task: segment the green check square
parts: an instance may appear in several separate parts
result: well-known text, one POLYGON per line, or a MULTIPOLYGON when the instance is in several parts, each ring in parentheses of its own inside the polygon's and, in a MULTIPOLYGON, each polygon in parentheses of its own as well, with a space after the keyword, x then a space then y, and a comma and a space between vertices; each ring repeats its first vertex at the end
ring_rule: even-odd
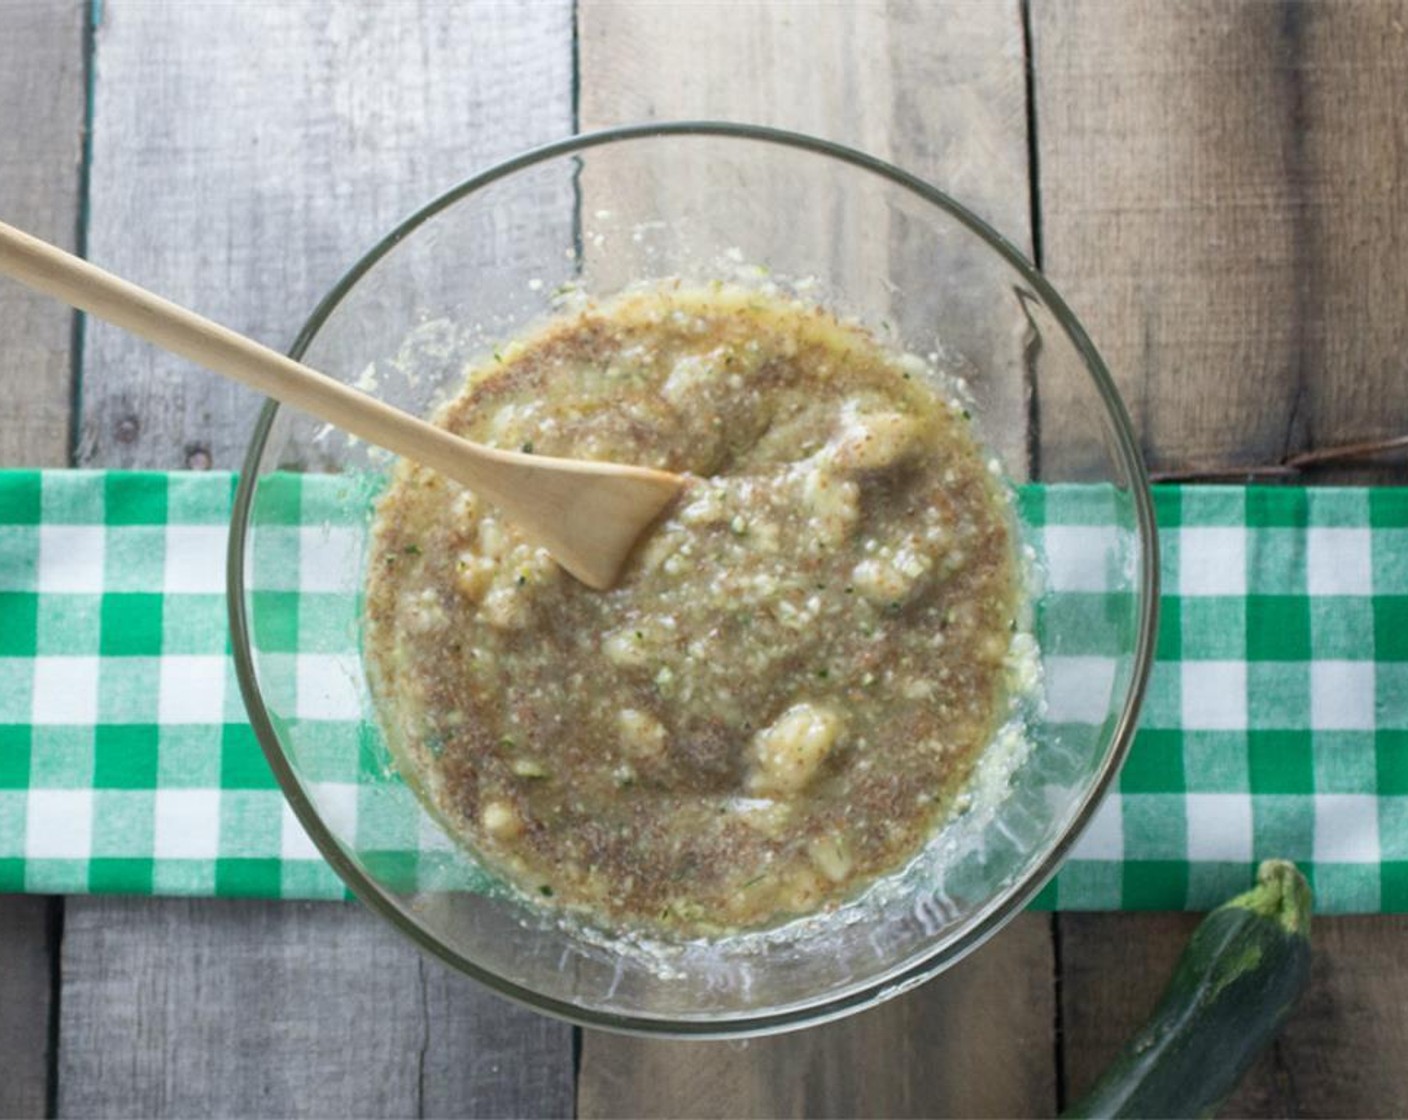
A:
POLYGON ((1045 494, 1047 487, 1033 482, 1016 486, 1016 508, 1019 521, 1025 526, 1036 528, 1044 527, 1047 523, 1045 494))
POLYGON ((1306 497, 1308 511, 1307 524, 1314 527, 1363 528, 1370 524, 1370 509, 1367 489, 1360 487, 1308 487, 1301 491, 1306 497))
POLYGON ((1146 728, 1167 729, 1178 729, 1182 724, 1181 714, 1182 696, 1180 667, 1178 661, 1156 661, 1151 671, 1141 712, 1141 726, 1146 728))
POLYGON ((1308 728, 1310 724, 1310 665, 1306 662, 1276 661, 1250 661, 1247 666, 1247 713, 1249 729, 1268 730, 1308 728))
POLYGON ((1249 654, 1246 649, 1247 631, 1247 603, 1240 597, 1226 596, 1184 597, 1181 604, 1182 626, 1181 658, 1185 660, 1241 660, 1249 654))
POLYGON ((1157 525, 1161 530, 1179 527, 1182 523, 1182 487, 1170 485, 1156 485, 1151 488, 1157 525))
POLYGON ((1183 733, 1185 770, 1188 792, 1211 793, 1245 793, 1250 789, 1246 732, 1190 731, 1183 733))
POLYGON ((1125 859, 1152 861, 1178 860, 1186 857, 1188 829, 1184 797, 1180 794, 1128 794, 1121 798, 1125 859))
MULTIPOLYGON (((307 593, 300 596, 297 610, 298 630, 298 651, 309 653, 335 653, 354 652, 359 649, 362 612, 357 598, 337 594, 307 593)), ((1092 647, 1084 652, 1108 654, 1112 650, 1126 647, 1116 636, 1119 617, 1113 620, 1092 618, 1087 628, 1090 632, 1088 639, 1092 647)), ((1108 608, 1113 596, 1074 596, 1081 599, 1090 598, 1100 599, 1108 608)))
POLYGON ((41 490, 41 517, 44 524, 104 525, 102 488, 95 484, 101 477, 101 472, 85 470, 54 470, 43 472, 41 490))
POLYGON ((1307 661, 1311 654, 1309 600, 1303 596, 1248 595, 1245 600, 1246 630, 1246 655, 1248 659, 1258 661, 1307 661))
POLYGON ((357 850, 363 853, 371 850, 386 851, 413 851, 418 849, 420 821, 423 811, 414 796, 404 789, 396 790, 402 796, 387 796, 388 791, 382 786, 366 785, 358 789, 357 836, 357 850))
POLYGON ((167 519, 167 477, 164 473, 147 471, 115 472, 105 473, 103 480, 105 517, 107 525, 163 525, 167 519))
POLYGON ((1380 796, 1408 795, 1408 730, 1381 729, 1375 732, 1375 746, 1377 781, 1377 791, 1380 796))
POLYGON ((9 790, 0 788, 0 858, 20 857, 24 855, 26 846, 28 790, 9 790))
POLYGON ((1377 764, 1374 733, 1369 731, 1317 731, 1313 733, 1315 768, 1315 788, 1317 793, 1351 793, 1374 794, 1377 789, 1377 764))
POLYGON ((1044 912, 1052 912, 1059 908, 1057 880, 1053 878, 1047 882, 1031 900, 1028 904, 1028 910, 1044 912))
POLYGON ((34 592, 37 588, 37 568, 40 532, 37 526, 29 525, 17 526, 0 523, 0 590, 15 592, 34 592))
POLYGON ((256 591, 251 594, 251 627, 254 646, 260 652, 299 653, 298 637, 299 629, 299 594, 293 591, 256 591))
POLYGON ((27 724, 0 724, 0 789, 28 789, 30 782, 30 765, 32 730, 27 724))
POLYGON ((1307 876, 1311 883, 1317 910, 1326 913, 1372 913, 1380 911, 1380 864, 1376 863, 1318 863, 1308 869, 1307 876))
POLYGON ((221 525, 229 523, 236 477, 229 471, 178 471, 167 476, 167 497, 168 519, 171 524, 192 525, 221 525))
POLYGON ((305 899, 347 900, 353 897, 345 885, 322 859, 285 861, 282 865, 281 897, 305 899))
POLYGON ((1062 910, 1119 910, 1121 903, 1122 877, 1121 872, 1122 864, 1118 861, 1108 861, 1072 859, 1065 863, 1056 879, 1059 905, 1062 910))
POLYGON ((162 590, 165 578, 166 544, 166 527, 140 524, 110 528, 107 533, 104 561, 104 590, 108 592, 148 592, 162 590))
POLYGON ((36 626, 37 652, 44 655, 91 655, 98 650, 100 630, 100 610, 101 596, 96 594, 57 593, 40 595, 36 626))
POLYGON ((0 894, 16 894, 24 892, 26 876, 25 872, 26 862, 23 858, 0 857, 0 894))
POLYGON ((39 597, 36 593, 20 592, 0 592, 0 657, 33 657, 37 651, 38 607, 39 597))
POLYGON ((1183 860, 1127 860, 1122 864, 1121 899, 1123 909, 1136 910, 1182 910, 1186 906, 1189 881, 1189 864, 1183 860))
POLYGON ((152 876, 152 893, 158 895, 187 896, 209 896, 214 894, 215 878, 214 861, 195 859, 159 859, 153 861, 152 876))
POLYGON ((1377 729, 1408 730, 1408 662, 1379 662, 1375 667, 1375 715, 1377 729))
POLYGON ((1191 485, 1183 487, 1181 515, 1183 527, 1242 527, 1246 522, 1246 491, 1241 487, 1210 485, 1191 485))
POLYGON ((1318 596, 1309 600, 1312 646, 1316 660, 1363 660, 1373 656, 1371 641, 1374 626, 1373 601, 1365 596, 1318 596))
POLYGON ((1130 752, 1121 770, 1119 780, 1121 792, 1129 793, 1181 793, 1185 787, 1182 732, 1170 730, 1141 729, 1137 734, 1130 752))
POLYGON ((281 862, 277 859, 250 859, 222 858, 215 861, 215 893, 222 897, 241 897, 276 898, 280 896, 281 882, 281 862))
POLYGON ((1160 613, 1155 654, 1156 660, 1166 662, 1175 662, 1181 659, 1183 647, 1182 637, 1183 623, 1182 599, 1176 596, 1161 596, 1160 601, 1160 613))
POLYGON ((94 771, 94 730, 91 726, 41 725, 32 729, 30 778, 31 788, 54 789, 86 789, 92 786, 94 771))
POLYGON ((93 785, 99 789, 154 789, 157 785, 159 750, 159 728, 153 724, 99 724, 94 729, 94 756, 93 785))
POLYGON ((32 717, 32 697, 34 670, 34 660, 29 658, 0 658, 0 724, 29 724, 32 717))
MULTIPOLYGON (((1381 595, 1408 595, 1408 529, 1376 529, 1371 536, 1371 563, 1374 592, 1381 595)), ((0 559, 4 559, 4 529, 0 527, 0 559)))
POLYGON ((1200 861, 1190 864, 1187 907, 1192 911, 1205 911, 1215 909, 1229 899, 1248 890, 1255 882, 1255 864, 1231 861, 1200 861))
POLYGON ((174 725, 159 727, 158 766, 158 785, 162 788, 218 788, 223 754, 212 741, 210 729, 203 726, 174 725))
POLYGON ((1304 489, 1293 487, 1278 487, 1250 486, 1245 491, 1246 524, 1250 527, 1267 527, 1296 528, 1306 525, 1308 516, 1308 500, 1304 489))
POLYGON ((225 597, 218 594, 182 594, 165 595, 163 601, 162 634, 162 652, 167 655, 188 655, 221 654, 227 651, 229 635, 225 597))
POLYGON ((155 724, 159 722, 160 658, 155 656, 128 656, 103 660, 98 679, 98 724, 155 724))
POLYGON ((220 811, 220 854, 225 857, 248 859, 276 858, 281 855, 284 806, 282 795, 274 789, 234 789, 222 791, 220 811))
POLYGON ((36 470, 0 470, 0 524, 17 525, 37 525, 41 519, 41 499, 42 473, 36 470))
POLYGON ((156 813, 156 792, 150 789, 99 789, 94 792, 91 848, 92 856, 113 859, 148 859, 153 851, 156 813))
POLYGON ((1399 662, 1408 661, 1408 595, 1376 596, 1373 601, 1374 626, 1374 657, 1379 661, 1390 661, 1399 662))
POLYGON ((300 532, 297 528, 278 525, 260 528, 254 542, 250 587, 257 592, 299 590, 301 546, 300 532))
POLYGON ((155 656, 163 653, 163 598, 160 594, 114 593, 102 596, 100 654, 105 657, 122 656, 155 656))
POLYGON ((125 894, 148 895, 153 894, 153 861, 149 859, 97 857, 88 860, 88 891, 93 894, 125 894))
POLYGON ((1408 796, 1381 796, 1377 802, 1379 818, 1380 856, 1383 860, 1408 860, 1408 796))
POLYGON ((256 484, 250 512, 250 521, 257 526, 299 526, 302 522, 301 509, 302 475, 285 471, 276 471, 259 478, 256 484))
POLYGON ((1380 865, 1380 910, 1384 913, 1408 913, 1408 860, 1386 861, 1380 865))
POLYGON ((1250 730, 1247 737, 1249 781, 1251 788, 1256 794, 1311 794, 1315 792, 1315 762, 1311 733, 1306 730, 1250 730))
POLYGON ((1369 489, 1369 517, 1371 526, 1377 529, 1403 528, 1408 530, 1408 491, 1402 488, 1378 487, 1369 489))
POLYGON ((1273 795, 1254 794, 1252 799, 1253 817, 1253 859, 1282 858, 1298 861, 1311 861, 1314 857, 1314 803, 1311 795, 1273 795))
POLYGON ((247 724, 228 723, 222 726, 220 753, 221 758, 220 785, 222 789, 278 789, 277 784, 251 727, 247 724))

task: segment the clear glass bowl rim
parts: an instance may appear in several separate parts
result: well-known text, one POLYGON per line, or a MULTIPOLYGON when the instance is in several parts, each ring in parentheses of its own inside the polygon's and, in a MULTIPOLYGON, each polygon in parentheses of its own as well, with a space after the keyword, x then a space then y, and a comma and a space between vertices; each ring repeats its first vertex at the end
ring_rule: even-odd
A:
POLYGON ((513 983, 459 954, 409 918, 391 895, 349 859, 303 790, 281 745, 257 681, 245 608, 244 556, 258 466, 280 404, 269 399, 259 413, 237 484, 227 551, 227 603, 237 681, 255 735, 290 807, 324 858, 360 901, 428 953, 517 1003, 580 1025, 639 1035, 690 1037, 740 1037, 764 1035, 833 1020, 877 1004, 928 979, 979 947, 1035 896, 1056 871, 1097 808, 1128 753, 1153 660, 1158 622, 1159 568, 1157 534, 1148 478, 1129 419, 1106 365, 1079 321, 1056 290, 1018 249, 981 218, 931 184, 880 159, 831 141, 766 126, 714 121, 674 121, 620 126, 582 134, 533 148, 470 177, 408 216, 354 263, 316 307, 287 353, 300 360, 331 314, 365 274, 417 227, 466 196, 530 166, 615 143, 665 137, 716 137, 761 142, 813 153, 872 172, 947 212, 995 251, 1039 294, 1082 357, 1107 412, 1116 459, 1130 481, 1141 548, 1139 616, 1132 673, 1109 751, 1068 828, 1026 877, 989 901, 957 938, 874 979, 781 1011, 719 1017, 712 1021, 670 1020, 584 1008, 513 983))

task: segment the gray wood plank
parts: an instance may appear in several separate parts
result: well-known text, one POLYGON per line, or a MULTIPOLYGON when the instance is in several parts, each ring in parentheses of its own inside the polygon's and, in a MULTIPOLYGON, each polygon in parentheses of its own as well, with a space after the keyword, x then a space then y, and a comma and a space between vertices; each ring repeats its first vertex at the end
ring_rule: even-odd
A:
POLYGON ((585 1031, 578 1100, 581 1117, 898 1117, 1051 1115, 1054 1101, 1052 1074, 1054 1002, 1048 916, 1023 913, 996 938, 958 966, 922 987, 868 1012, 835 1023, 777 1037, 734 1042, 683 1042, 612 1038, 593 1031, 585 1031))
POLYGON ((61 1116, 569 1116, 573 1107, 570 1039, 560 1024, 507 1003, 414 952, 388 927, 353 905, 205 900, 72 899, 66 923, 59 1112, 61 1116))
MULTIPOLYGON (((0 210, 7 221, 71 248, 78 228, 78 198, 84 107, 83 22, 86 5, 75 0, 44 0, 38 3, 0 5, 0 102, 6 121, 24 121, 24 128, 0 128, 0 210)), ((72 316, 65 308, 6 283, 0 291, 0 393, 7 403, 0 411, 0 467, 61 465, 67 462, 72 316)), ((0 896, 0 1117, 40 1116, 45 1113, 49 1078, 48 1054, 52 960, 48 938, 48 914, 60 902, 36 897, 0 896)))
MULTIPOLYGON (((1107 353, 1155 468, 1274 463, 1287 453, 1408 431, 1408 380, 1402 374, 1408 272, 1399 222, 1408 186, 1403 170, 1408 138, 1396 76, 1408 65, 1408 4, 1259 5, 1044 1, 1032 7, 1045 264, 1107 353)), ((1408 1020, 1399 968, 1408 932, 1402 917, 1317 918, 1313 986, 1294 1018, 1227 1107, 1228 1115, 1396 1115, 1408 1108, 1408 1020)), ((1068 1088, 1079 1094, 1151 1008, 1196 918, 1188 915, 1062 915, 1064 1063, 1068 1088)), ((1402 483, 1408 474, 1387 460, 1374 468, 1314 476, 1316 480, 1402 483)), ((1058 407, 1043 410, 1043 454, 1060 455, 1058 407)))
MULTIPOLYGON (((408 212, 497 159, 572 131, 571 0, 545 0, 529 5, 479 4, 470 12, 432 0, 270 4, 111 0, 98 33, 89 255, 95 262, 280 349, 290 344, 309 311, 346 268, 408 212)), ((86 465, 181 467, 207 461, 216 468, 238 467, 260 397, 95 322, 85 350, 81 458, 86 465)))
MULTIPOLYGON (((8 126, 0 130, 0 213, 10 223, 71 250, 78 228, 78 198, 85 96, 83 25, 86 5, 78 0, 45 0, 29 4, 0 3, 0 106, 8 126)), ((72 313, 55 302, 6 281, 0 291, 0 375, 4 380, 6 407, 0 410, 0 465, 64 466, 68 455, 72 313)))
MULTIPOLYGON (((567 0, 524 7, 476 6, 472 16, 429 0, 415 3, 185 4, 106 0, 98 36, 90 255, 97 261, 255 336, 282 346, 337 275, 398 217, 497 157, 571 131, 571 8, 567 0)), ((61 1115, 525 1115, 566 1116, 573 1108, 571 1029, 507 1004, 426 959, 356 905, 71 899, 64 942, 59 1110, 61 1115)), ((237 466, 258 399, 93 323, 84 365, 82 461, 102 467, 237 466)))
MULTIPOLYGON (((837 5, 762 3, 651 3, 581 0, 578 11, 582 127, 589 128, 632 119, 709 117, 772 124, 828 137, 882 155, 948 189, 1026 248, 1030 243, 1023 47, 1019 5, 896 2, 837 5)), ((854 1020, 785 1037, 735 1045, 644 1041, 585 1031, 578 1091, 583 1116, 1048 1115, 1055 1107, 1053 959, 1046 916, 1026 914, 976 956, 921 989, 854 1020)), ((893 274, 909 264, 881 230, 869 230, 871 266, 893 274)), ((584 211, 590 215, 592 181, 584 175, 584 211)))

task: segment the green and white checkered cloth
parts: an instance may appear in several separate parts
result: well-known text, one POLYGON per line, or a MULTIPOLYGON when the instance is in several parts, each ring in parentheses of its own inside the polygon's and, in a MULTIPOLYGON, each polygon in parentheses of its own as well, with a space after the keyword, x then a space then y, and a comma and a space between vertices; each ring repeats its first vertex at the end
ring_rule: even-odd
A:
MULTIPOLYGON (((1038 905, 1070 909, 1203 909, 1247 885, 1256 862, 1271 855, 1295 859, 1314 880, 1319 908, 1328 912, 1408 911, 1408 490, 1203 487, 1157 488, 1165 596, 1158 656, 1137 740, 1117 786, 1038 905)), ((234 480, 229 474, 0 471, 0 891, 110 892, 303 898, 343 897, 346 893, 287 808, 246 722, 231 666, 224 598, 225 540, 234 480)), ((320 809, 348 814, 359 836, 384 830, 388 860, 409 851, 423 874, 444 836, 407 835, 405 814, 378 817, 358 796, 357 702, 346 664, 355 657, 356 609, 332 590, 328 572, 347 561, 345 535, 319 527, 330 505, 346 499, 331 476, 306 476, 268 560, 280 569, 256 585, 288 601, 265 615, 288 632, 259 634, 260 646, 290 660, 290 709, 326 747, 316 775, 320 809)), ((1026 520, 1041 532, 1050 611, 1105 590, 1094 584, 1081 550, 1101 546, 1089 506, 1057 488, 1030 487, 1022 495, 1026 520)), ((1047 661, 1049 689, 1064 675, 1099 672, 1103 652, 1069 644, 1047 661)))

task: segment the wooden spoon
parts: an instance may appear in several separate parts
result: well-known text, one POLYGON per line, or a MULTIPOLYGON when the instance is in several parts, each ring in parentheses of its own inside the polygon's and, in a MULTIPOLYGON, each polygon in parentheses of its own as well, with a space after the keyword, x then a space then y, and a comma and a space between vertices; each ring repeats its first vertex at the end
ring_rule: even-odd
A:
POLYGON ((407 414, 103 270, 60 249, 0 222, 0 273, 116 325, 163 348, 321 418, 376 445, 436 469, 495 504, 530 538, 547 549, 565 569, 592 588, 607 589, 615 583, 637 539, 681 489, 685 479, 670 473, 620 464, 553 458, 492 449, 460 438, 407 414))

